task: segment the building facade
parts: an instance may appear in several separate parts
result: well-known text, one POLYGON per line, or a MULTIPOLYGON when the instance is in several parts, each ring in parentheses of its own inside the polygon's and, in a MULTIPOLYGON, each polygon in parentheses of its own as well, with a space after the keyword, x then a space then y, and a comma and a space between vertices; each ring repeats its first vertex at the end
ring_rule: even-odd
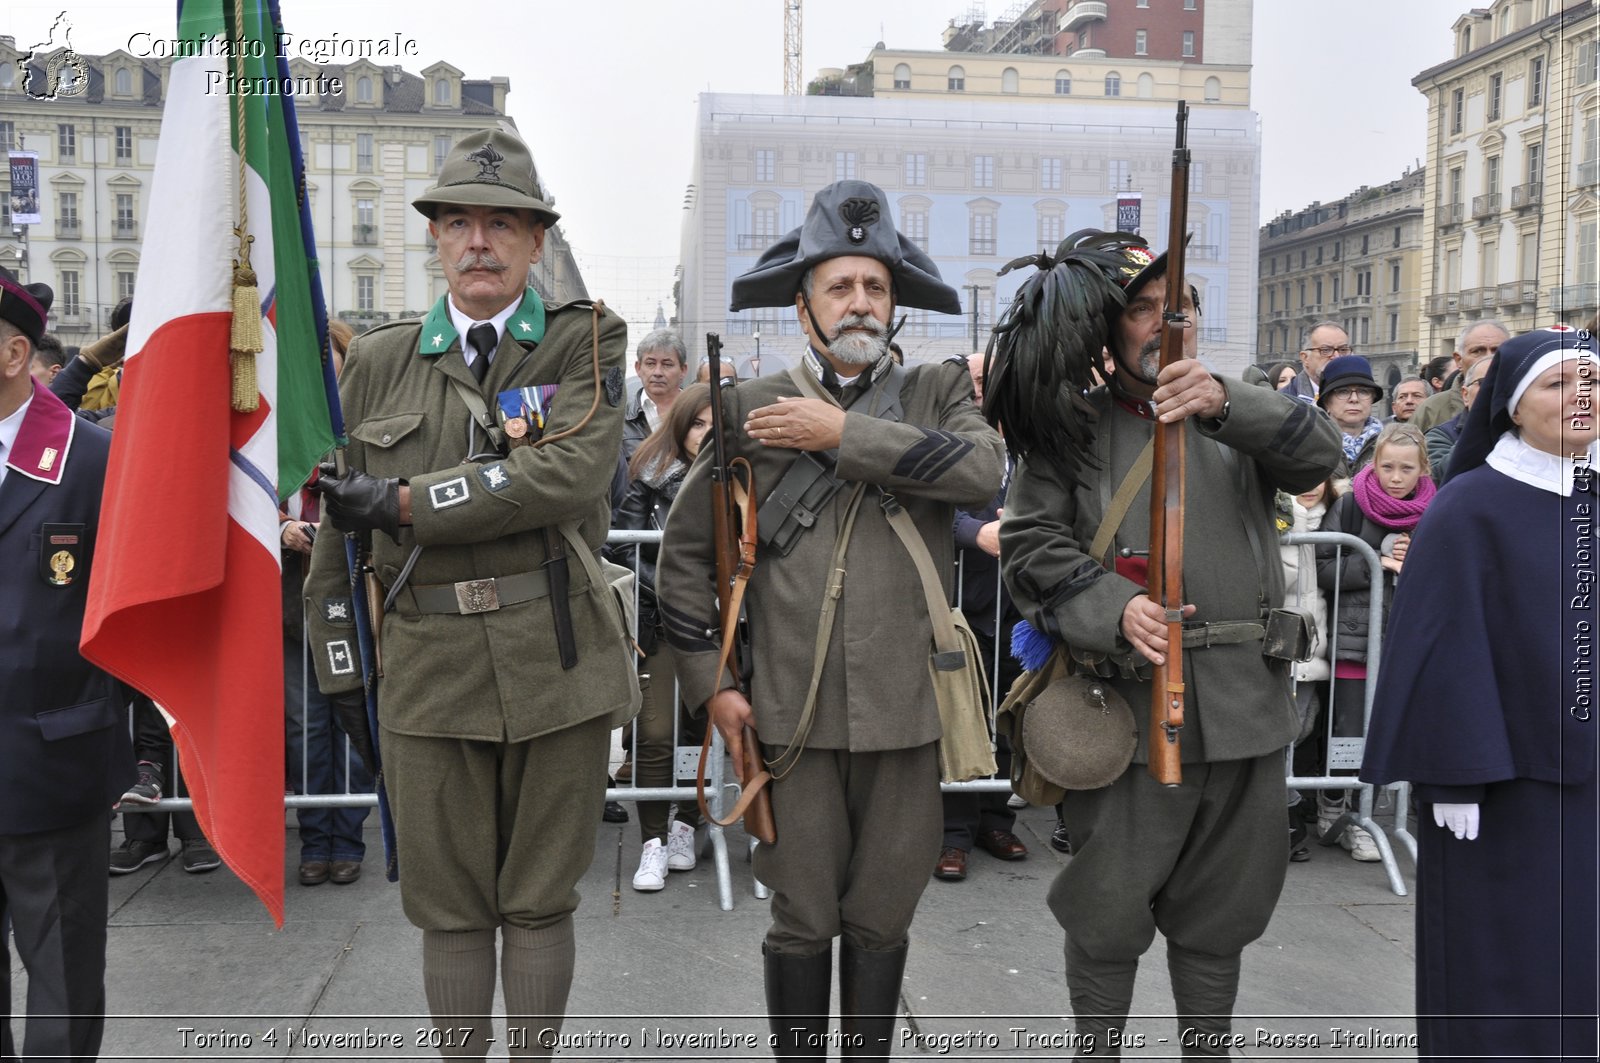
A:
POLYGON ((1252 0, 1021 0, 991 24, 976 16, 951 21, 944 33, 944 44, 949 51, 1126 59, 1143 57, 1248 66, 1251 61, 1252 0))
POLYGON ((1418 74, 1412 84, 1427 97, 1429 107, 1427 173, 1423 226, 1428 235, 1421 277, 1424 298, 1419 340, 1423 358, 1452 352, 1459 331, 1475 320, 1500 319, 1514 332, 1556 322, 1586 324, 1596 312, 1597 167, 1600 163, 1600 87, 1597 83, 1595 0, 1497 0, 1463 15, 1453 24, 1453 57, 1418 74))
POLYGON ((850 70, 824 70, 803 97, 706 94, 698 102, 695 169, 685 207, 677 317, 685 332, 721 331, 734 357, 747 358, 760 343, 768 353, 797 354, 805 344, 792 308, 728 313, 731 282, 780 236, 799 225, 815 191, 838 179, 861 178, 886 190, 898 229, 925 249, 963 298, 961 318, 913 311, 898 338, 910 361, 934 360, 982 348, 1028 270, 997 275, 1010 259, 1048 249, 1079 228, 1117 229, 1119 200, 1140 199, 1142 233, 1158 248, 1167 244, 1175 100, 1190 99, 1189 271, 1203 298, 1202 353, 1220 371, 1239 371, 1249 362, 1255 335, 1255 238, 1259 199, 1257 118, 1249 109, 1248 69, 1171 61, 909 51, 879 48, 850 70))
POLYGON ((1286 212, 1261 228, 1256 357, 1258 364, 1295 360, 1312 328, 1326 320, 1341 324, 1358 352, 1371 360, 1377 381, 1388 386, 1417 371, 1422 297, 1420 280, 1424 240, 1425 172, 1416 169, 1381 187, 1364 187, 1332 204, 1315 203, 1297 212, 1286 212))
MULTIPOLYGON (((343 91, 295 98, 324 294, 330 316, 347 319, 358 331, 389 320, 422 314, 447 288, 424 218, 410 206, 411 199, 432 184, 448 147, 468 131, 495 125, 515 129, 504 108, 510 82, 502 77, 475 81, 443 61, 415 74, 366 60, 322 67, 296 58, 289 67, 298 84, 338 85, 343 91)), ((25 90, 24 79, 31 66, 40 85, 63 51, 38 54, 18 49, 12 37, 0 37, 0 149, 39 153, 41 224, 13 224, 8 169, 0 186, 0 262, 30 281, 44 281, 57 292, 49 326, 67 345, 81 345, 105 333, 111 307, 134 292, 140 263, 143 218, 153 176, 170 60, 138 57, 127 51, 81 56, 84 71, 49 100, 25 90)), ((565 300, 586 294, 575 259, 557 227, 548 235, 543 259, 529 279, 548 297, 565 300)))

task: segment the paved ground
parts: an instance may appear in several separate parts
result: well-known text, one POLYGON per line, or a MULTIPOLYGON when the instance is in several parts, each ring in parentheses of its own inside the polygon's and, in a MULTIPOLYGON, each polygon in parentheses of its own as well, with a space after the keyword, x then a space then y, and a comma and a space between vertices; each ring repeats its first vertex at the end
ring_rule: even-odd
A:
MULTIPOLYGON (((417 1036, 429 1028, 418 969, 421 936, 401 915, 398 889, 373 872, 352 886, 301 887, 293 880, 299 842, 289 829, 287 919, 281 932, 231 872, 185 875, 175 860, 113 879, 108 986, 110 1012, 102 1059, 133 1060, 427 1058, 417 1036), (400 1048, 373 1044, 397 1037, 400 1048)), ((581 887, 583 902, 577 915, 578 969, 561 1058, 599 1060, 766 1058, 759 948, 767 903, 754 897, 748 861, 733 858, 735 910, 720 911, 711 861, 672 878, 660 894, 638 894, 630 888, 639 850, 637 824, 597 826, 598 854, 581 887)), ((918 912, 903 993, 903 1045, 894 1058, 1048 1059, 1069 1057, 1061 934, 1044 905, 1048 886, 1064 859, 1046 845, 1054 814, 1029 808, 1019 818, 1018 831, 1033 851, 1027 860, 1008 864, 974 852, 967 882, 931 882, 918 912)), ((1246 952, 1234 1054, 1252 1058, 1384 1058, 1416 1054, 1403 1046, 1412 1033, 1412 902, 1392 894, 1379 864, 1355 864, 1341 850, 1315 848, 1312 862, 1290 865, 1285 893, 1267 934, 1246 952), (1317 1047, 1285 1052, 1273 1038, 1317 1037, 1317 1047), (1334 1030, 1370 1039, 1374 1029, 1381 1045, 1338 1043, 1334 1030)), ((1125 1054, 1153 1058, 1172 1054, 1175 1032, 1160 940, 1141 969, 1129 1035, 1145 1046, 1125 1054)))

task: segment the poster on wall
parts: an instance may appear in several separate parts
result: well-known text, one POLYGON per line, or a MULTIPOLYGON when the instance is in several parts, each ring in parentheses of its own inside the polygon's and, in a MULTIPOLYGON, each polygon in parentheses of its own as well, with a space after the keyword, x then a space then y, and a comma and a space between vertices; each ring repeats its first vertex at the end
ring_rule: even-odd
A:
POLYGON ((1117 227, 1119 231, 1136 234, 1140 233, 1142 198, 1142 193, 1135 191, 1124 191, 1117 194, 1117 227))
POLYGON ((10 178, 10 211, 13 224, 26 225, 40 224, 42 220, 40 206, 38 152, 14 151, 9 154, 10 178))

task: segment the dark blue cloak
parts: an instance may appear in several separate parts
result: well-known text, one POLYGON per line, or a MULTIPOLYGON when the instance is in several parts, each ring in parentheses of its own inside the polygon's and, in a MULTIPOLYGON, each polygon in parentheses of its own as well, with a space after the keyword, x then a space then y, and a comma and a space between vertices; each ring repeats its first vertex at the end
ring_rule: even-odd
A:
POLYGON ((1595 1058, 1600 877, 1596 777, 1597 721, 1593 677, 1600 621, 1597 617, 1594 477, 1579 477, 1580 489, 1565 497, 1516 481, 1484 465, 1451 479, 1420 522, 1396 589, 1361 774, 1369 782, 1411 781, 1420 802, 1416 952, 1420 1056, 1595 1058), (1432 822, 1434 802, 1479 803, 1482 827, 1476 841, 1459 840, 1432 822))

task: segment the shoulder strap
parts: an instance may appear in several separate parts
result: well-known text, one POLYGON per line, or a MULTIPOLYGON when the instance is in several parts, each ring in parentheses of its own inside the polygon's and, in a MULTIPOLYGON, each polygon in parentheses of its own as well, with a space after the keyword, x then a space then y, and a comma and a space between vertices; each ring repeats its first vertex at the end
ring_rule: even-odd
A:
POLYGON ((1150 477, 1152 472, 1154 435, 1150 439, 1124 477, 1110 501, 1089 551, 1091 557, 1108 570, 1115 566, 1107 555, 1115 536, 1140 489, 1150 477))
POLYGON ((882 505, 890 525, 914 562, 922 584, 927 610, 932 625, 936 650, 935 666, 943 670, 961 667, 960 656, 963 652, 935 566, 926 545, 907 512, 892 495, 884 494, 882 505))
POLYGON ((474 421, 482 430, 496 449, 504 449, 504 434, 488 411, 487 406, 481 393, 454 377, 448 377, 450 382, 470 412, 474 421))

